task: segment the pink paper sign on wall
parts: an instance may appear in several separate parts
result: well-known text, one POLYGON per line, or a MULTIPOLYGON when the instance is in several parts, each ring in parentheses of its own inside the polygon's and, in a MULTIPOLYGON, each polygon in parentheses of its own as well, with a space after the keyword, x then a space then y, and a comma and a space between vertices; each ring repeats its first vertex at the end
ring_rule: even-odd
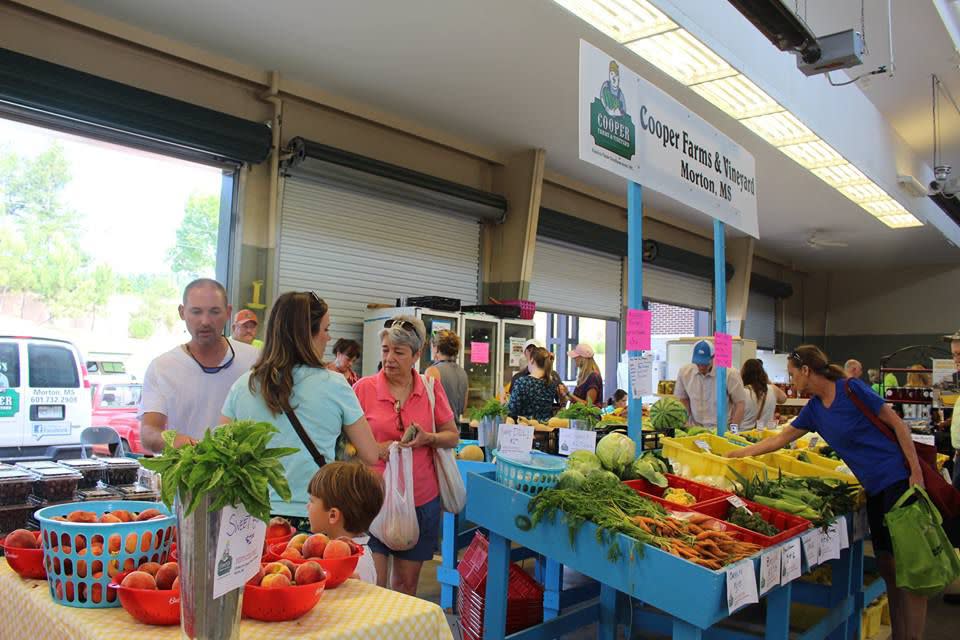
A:
POLYGON ((490 344, 486 342, 471 342, 471 354, 470 359, 473 364, 489 364, 489 350, 490 344))
POLYGON ((652 319, 650 311, 635 309, 628 309, 627 313, 626 334, 626 347, 628 351, 647 351, 651 349, 651 327, 652 319))
POLYGON ((714 365, 717 367, 723 367, 727 368, 732 367, 732 358, 733 344, 731 335, 724 333, 715 333, 714 338, 714 344, 715 356, 714 365))

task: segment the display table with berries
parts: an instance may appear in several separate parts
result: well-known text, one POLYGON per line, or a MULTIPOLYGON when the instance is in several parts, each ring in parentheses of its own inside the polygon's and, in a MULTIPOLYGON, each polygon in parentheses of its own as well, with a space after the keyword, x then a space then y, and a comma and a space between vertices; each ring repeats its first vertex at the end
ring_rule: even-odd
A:
MULTIPOLYGON (((326 590, 319 604, 301 618, 287 622, 260 622, 244 619, 241 624, 241 638, 275 637, 343 640, 357 638, 376 638, 384 640, 444 640, 453 638, 441 608, 435 604, 350 579, 335 589, 326 590)), ((143 640, 180 639, 180 626, 151 626, 137 622, 122 608, 97 609, 68 607, 53 603, 46 581, 24 579, 17 575, 4 560, 0 560, 0 598, 15 615, 6 616, 0 630, 1 638, 29 638, 33 640, 61 640, 66 637, 81 640, 110 640, 135 637, 143 640)))

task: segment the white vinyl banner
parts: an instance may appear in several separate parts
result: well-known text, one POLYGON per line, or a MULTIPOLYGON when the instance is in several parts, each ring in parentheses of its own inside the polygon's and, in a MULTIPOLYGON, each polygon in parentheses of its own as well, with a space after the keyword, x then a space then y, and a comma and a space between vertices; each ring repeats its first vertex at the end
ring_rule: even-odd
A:
POLYGON ((749 153, 671 97, 600 50, 581 39, 580 45, 579 102, 579 158, 677 200, 756 238, 758 234, 755 161, 749 153))

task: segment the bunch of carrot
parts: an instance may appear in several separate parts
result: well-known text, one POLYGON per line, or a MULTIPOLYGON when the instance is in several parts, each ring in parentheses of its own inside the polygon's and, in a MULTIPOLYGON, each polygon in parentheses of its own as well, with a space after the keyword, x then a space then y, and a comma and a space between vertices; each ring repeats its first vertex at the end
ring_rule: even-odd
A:
POLYGON ((760 550, 759 545, 738 541, 734 535, 726 531, 717 530, 708 526, 718 521, 705 515, 690 512, 684 520, 668 516, 664 518, 653 518, 645 516, 633 516, 630 521, 655 537, 654 544, 663 550, 710 569, 717 570, 724 566, 752 556, 760 550))

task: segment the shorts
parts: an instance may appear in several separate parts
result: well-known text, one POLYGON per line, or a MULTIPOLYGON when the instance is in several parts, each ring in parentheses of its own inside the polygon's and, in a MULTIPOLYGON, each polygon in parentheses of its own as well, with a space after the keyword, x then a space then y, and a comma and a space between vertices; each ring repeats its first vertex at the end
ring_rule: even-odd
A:
POLYGON ((436 552, 439 540, 442 513, 440 496, 415 509, 419 527, 419 538, 417 543, 413 548, 403 551, 392 550, 374 536, 370 536, 368 547, 372 552, 408 561, 421 562, 431 560, 436 552))
POLYGON ((903 479, 892 484, 874 495, 868 495, 866 505, 874 552, 875 554, 882 552, 893 553, 892 541, 884 517, 909 487, 909 479, 903 479))

